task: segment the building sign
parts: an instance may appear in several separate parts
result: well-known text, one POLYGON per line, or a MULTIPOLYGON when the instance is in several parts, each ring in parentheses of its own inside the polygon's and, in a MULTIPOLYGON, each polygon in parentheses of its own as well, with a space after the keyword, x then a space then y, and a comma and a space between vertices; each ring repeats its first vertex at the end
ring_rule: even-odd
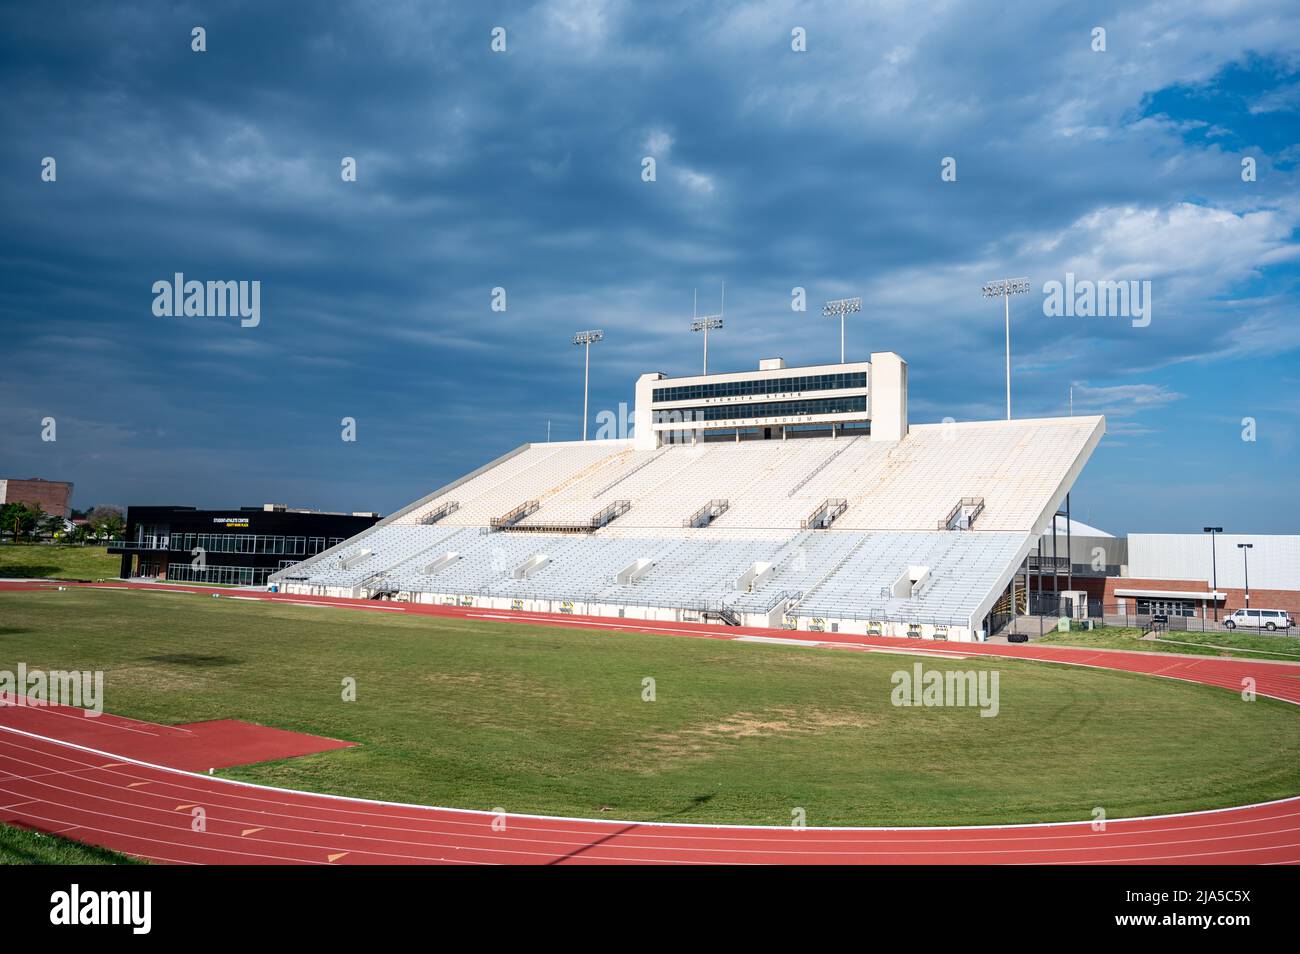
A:
POLYGON ((242 528, 247 529, 249 525, 248 517, 244 516, 238 517, 213 517, 213 524, 223 525, 227 528, 242 528))

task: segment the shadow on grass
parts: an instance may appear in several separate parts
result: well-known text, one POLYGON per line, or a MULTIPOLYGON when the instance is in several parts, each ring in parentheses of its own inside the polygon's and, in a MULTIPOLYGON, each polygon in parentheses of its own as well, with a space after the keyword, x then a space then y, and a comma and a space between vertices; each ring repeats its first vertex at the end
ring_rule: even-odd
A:
POLYGON ((168 654, 144 657, 147 661, 161 663, 199 667, 218 667, 242 664, 245 660, 235 657, 223 655, 209 655, 185 653, 168 654))
POLYGON ((58 572, 61 568, 55 565, 19 564, 0 564, 0 577, 28 579, 47 578, 58 572))

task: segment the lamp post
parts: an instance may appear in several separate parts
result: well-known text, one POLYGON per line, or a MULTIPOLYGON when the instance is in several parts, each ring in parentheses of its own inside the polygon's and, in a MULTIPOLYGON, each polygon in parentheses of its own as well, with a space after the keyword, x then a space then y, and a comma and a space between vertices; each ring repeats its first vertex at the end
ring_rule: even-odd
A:
POLYGON ((845 363, 845 319, 847 315, 861 312, 861 297, 854 297, 825 302, 822 314, 827 317, 840 317, 840 364, 845 363))
POLYGON ((1031 289, 1027 278, 997 280, 985 283, 982 289, 983 297, 1004 297, 1004 305, 1006 364, 1006 398, 1007 420, 1011 420, 1011 373, 1009 307, 1009 299, 1011 295, 1026 293, 1031 289))
POLYGON ((585 349, 584 388, 583 435, 583 441, 587 441, 588 423, 588 405, 589 383, 590 353, 590 344, 603 340, 603 330, 595 329, 577 332, 572 339, 573 345, 583 345, 585 349))
POLYGON ((691 332, 704 332, 704 355, 703 374, 707 376, 708 360, 708 330, 721 330, 723 326, 723 319, 721 315, 699 317, 692 319, 691 332))
POLYGON ((1248 566, 1248 553, 1249 549, 1253 548, 1253 544, 1247 543, 1238 543, 1237 547, 1242 550, 1243 556, 1243 566, 1245 590, 1245 608, 1249 610, 1249 600, 1250 596, 1249 589, 1248 566))
POLYGON ((1215 535, 1223 532, 1223 527, 1204 527, 1203 532, 1211 535, 1212 563, 1212 602, 1214 605, 1214 618, 1217 623, 1218 620, 1217 591, 1217 570, 1215 540, 1215 535))
POLYGON ((721 308, 718 314, 702 316, 698 316, 697 312, 698 300, 698 293, 696 292, 693 305, 693 315, 690 330, 694 332, 703 332, 704 338, 704 351, 703 374, 707 376, 708 370, 708 335, 710 330, 721 330, 724 324, 725 306, 725 281, 721 288, 721 308))

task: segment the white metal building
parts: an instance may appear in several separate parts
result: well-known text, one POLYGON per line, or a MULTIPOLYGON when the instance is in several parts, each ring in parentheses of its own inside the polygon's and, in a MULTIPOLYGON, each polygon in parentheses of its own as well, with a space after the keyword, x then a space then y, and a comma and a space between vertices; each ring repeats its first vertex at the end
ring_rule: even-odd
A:
POLYGON ((1217 586, 1237 589, 1245 587, 1248 568, 1250 588, 1264 590, 1300 590, 1300 535, 1238 534, 1219 533, 1212 542, 1209 534, 1129 534, 1129 577, 1159 580, 1198 580, 1207 583, 1217 574, 1217 586), (1243 556, 1237 544, 1251 544, 1248 558, 1243 556))

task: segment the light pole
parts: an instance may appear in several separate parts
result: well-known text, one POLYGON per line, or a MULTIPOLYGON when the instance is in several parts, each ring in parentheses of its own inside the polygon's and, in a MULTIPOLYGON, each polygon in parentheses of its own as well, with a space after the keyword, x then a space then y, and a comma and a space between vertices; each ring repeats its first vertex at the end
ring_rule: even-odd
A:
POLYGON ((827 317, 840 317, 840 364, 845 363, 845 319, 847 315, 861 312, 861 297, 854 297, 829 301, 824 304, 823 315, 827 317))
POLYGON ((1243 564, 1245 591, 1245 608, 1249 610, 1249 589, 1248 566, 1248 553, 1249 549, 1253 548, 1253 544, 1247 543, 1238 543, 1237 547, 1242 550, 1243 556, 1243 564))
POLYGON ((1217 591, 1217 567, 1215 551, 1215 535, 1223 532, 1223 527, 1204 527, 1203 532, 1211 535, 1212 558, 1212 602, 1214 605, 1214 618, 1217 623, 1218 620, 1217 591))
POLYGON ((697 305, 693 305, 693 316, 690 328, 692 332, 704 332, 704 351, 703 374, 707 376, 708 362, 708 334, 710 330, 721 330, 723 326, 723 320, 725 309, 725 283, 722 285, 722 311, 716 315, 696 316, 697 305))
POLYGON ((723 320, 721 315, 695 317, 691 324, 691 331, 696 332, 704 331, 704 365, 703 374, 707 376, 708 342, 708 333, 710 329, 719 330, 723 329, 723 320))
POLYGON ((1004 305, 1006 356, 1006 396, 1007 420, 1011 420, 1011 375, 1009 305, 1010 295, 1026 293, 1030 290, 1028 278, 994 280, 985 284, 982 289, 983 297, 1004 297, 1004 305))
POLYGON ((583 441, 587 441, 588 421, 588 403, 590 356, 590 344, 603 340, 603 330, 595 329, 577 332, 571 340, 574 345, 585 345, 584 392, 583 433, 583 441))

